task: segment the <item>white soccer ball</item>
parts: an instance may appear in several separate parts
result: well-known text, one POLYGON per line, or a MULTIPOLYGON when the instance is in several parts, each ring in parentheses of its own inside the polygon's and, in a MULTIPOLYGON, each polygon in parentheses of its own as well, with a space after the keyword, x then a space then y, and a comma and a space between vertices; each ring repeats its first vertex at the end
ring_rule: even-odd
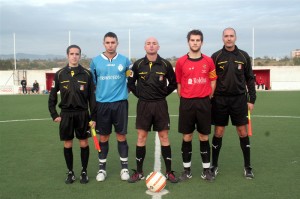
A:
POLYGON ((166 187, 166 182, 167 180, 165 176, 160 172, 156 171, 153 171, 147 176, 146 181, 146 185, 149 191, 150 190, 152 192, 159 192, 164 189, 165 185, 166 187))

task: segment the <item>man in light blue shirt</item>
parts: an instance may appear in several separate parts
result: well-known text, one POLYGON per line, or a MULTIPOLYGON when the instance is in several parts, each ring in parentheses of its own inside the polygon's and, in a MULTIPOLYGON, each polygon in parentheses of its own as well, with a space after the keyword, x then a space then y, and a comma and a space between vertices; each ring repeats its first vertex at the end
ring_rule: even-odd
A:
POLYGON ((104 35, 103 44, 105 48, 105 51, 91 60, 90 69, 93 75, 93 79, 96 86, 97 116, 96 128, 97 132, 100 136, 100 142, 101 151, 98 155, 99 159, 99 170, 95 180, 100 181, 104 181, 107 175, 106 170, 106 161, 109 149, 109 138, 112 131, 112 125, 114 127, 118 144, 118 149, 122 168, 120 174, 121 180, 129 180, 128 161, 128 146, 126 138, 128 119, 128 92, 126 78, 127 80, 126 72, 129 71, 130 62, 128 58, 116 52, 118 44, 118 39, 116 34, 111 31, 104 35))

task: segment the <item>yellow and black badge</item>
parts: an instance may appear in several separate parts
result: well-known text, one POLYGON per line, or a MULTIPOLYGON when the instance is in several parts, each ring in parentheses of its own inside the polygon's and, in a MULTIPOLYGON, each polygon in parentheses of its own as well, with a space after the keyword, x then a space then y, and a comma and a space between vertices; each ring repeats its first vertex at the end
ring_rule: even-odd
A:
POLYGON ((133 71, 129 69, 129 70, 126 71, 126 77, 133 77, 133 71))

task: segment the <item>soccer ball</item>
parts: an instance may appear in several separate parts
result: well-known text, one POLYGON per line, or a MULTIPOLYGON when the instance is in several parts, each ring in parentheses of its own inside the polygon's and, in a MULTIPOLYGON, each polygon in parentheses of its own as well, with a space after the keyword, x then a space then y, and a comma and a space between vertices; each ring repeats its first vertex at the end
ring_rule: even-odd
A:
POLYGON ((165 176, 160 172, 156 171, 153 171, 147 176, 146 181, 146 185, 149 191, 150 190, 152 192, 159 192, 164 189, 165 185, 166 187, 166 182, 167 180, 165 176))

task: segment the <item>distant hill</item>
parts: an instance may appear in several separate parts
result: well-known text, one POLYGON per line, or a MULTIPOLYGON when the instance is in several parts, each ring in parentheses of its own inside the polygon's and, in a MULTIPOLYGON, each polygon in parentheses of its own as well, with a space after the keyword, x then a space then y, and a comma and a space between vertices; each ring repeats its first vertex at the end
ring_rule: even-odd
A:
MULTIPOLYGON (((21 53, 17 53, 16 55, 16 59, 18 60, 22 59, 39 60, 46 60, 61 59, 65 59, 66 57, 61 55, 57 55, 49 54, 45 55, 29 54, 21 53)), ((7 55, 0 55, 0 59, 4 60, 9 59, 13 59, 14 57, 14 55, 13 54, 9 54, 7 55)))

